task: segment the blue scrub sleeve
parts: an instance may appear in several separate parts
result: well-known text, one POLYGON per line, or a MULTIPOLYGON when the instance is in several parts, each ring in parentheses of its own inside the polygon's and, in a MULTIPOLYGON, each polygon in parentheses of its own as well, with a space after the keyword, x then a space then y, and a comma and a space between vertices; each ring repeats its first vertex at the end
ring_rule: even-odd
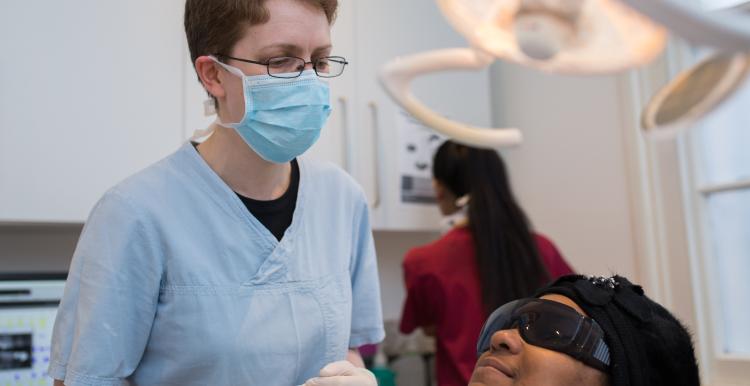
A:
POLYGON ((52 342, 52 355, 49 371, 51 378, 63 380, 66 386, 92 385, 125 385, 124 379, 133 373, 140 361, 147 343, 156 311, 162 272, 162 264, 154 241, 155 233, 147 224, 146 217, 124 197, 114 191, 109 191, 98 203, 89 217, 74 254, 64 294, 54 326, 52 342))
POLYGON ((355 230, 352 262, 350 268, 352 291, 352 323, 349 347, 354 348, 383 341, 384 335, 378 271, 373 238, 369 220, 369 211, 363 194, 356 210, 355 223, 353 229, 355 230))

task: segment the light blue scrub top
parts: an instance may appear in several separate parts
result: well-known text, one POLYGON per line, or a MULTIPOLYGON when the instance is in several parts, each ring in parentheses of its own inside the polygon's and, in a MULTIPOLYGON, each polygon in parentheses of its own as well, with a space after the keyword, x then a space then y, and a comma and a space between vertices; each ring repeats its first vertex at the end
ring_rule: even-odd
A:
POLYGON ((103 196, 91 213, 75 251, 65 291, 54 327, 50 375, 69 386, 146 385, 217 385, 297 385, 314 376, 329 362, 344 359, 348 348, 381 341, 384 337, 376 262, 366 200, 354 180, 333 165, 300 158, 300 187, 292 223, 280 243, 246 208, 234 192, 211 170, 191 144, 186 144, 174 154, 119 184, 103 196))

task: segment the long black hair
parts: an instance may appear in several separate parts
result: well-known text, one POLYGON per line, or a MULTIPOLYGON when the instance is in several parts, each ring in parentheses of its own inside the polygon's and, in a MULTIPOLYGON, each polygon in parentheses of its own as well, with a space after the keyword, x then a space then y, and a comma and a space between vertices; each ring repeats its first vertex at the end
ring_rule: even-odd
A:
POLYGON ((517 203, 510 186, 504 162, 496 151, 470 147, 446 140, 438 149, 435 155, 433 165, 433 175, 436 180, 453 193, 456 197, 469 196, 468 213, 468 226, 473 236, 481 288, 482 300, 485 310, 488 314, 501 305, 511 300, 530 296, 541 286, 550 281, 550 275, 541 260, 528 218, 517 203))

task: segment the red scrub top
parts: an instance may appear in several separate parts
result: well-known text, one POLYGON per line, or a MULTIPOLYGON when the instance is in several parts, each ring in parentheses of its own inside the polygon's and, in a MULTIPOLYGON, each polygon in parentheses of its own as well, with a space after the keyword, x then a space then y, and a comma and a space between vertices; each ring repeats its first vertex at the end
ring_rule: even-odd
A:
MULTIPOLYGON (((440 386, 467 386, 476 362, 476 343, 482 326, 487 316, 483 309, 479 279, 472 236, 467 227, 455 228, 433 243, 410 250, 405 257, 403 264, 407 293, 399 329, 404 333, 410 333, 419 327, 435 326, 437 347, 436 358, 437 379, 440 386)), ((542 235, 534 234, 540 255, 551 276, 555 278, 573 272, 553 243, 542 235)))

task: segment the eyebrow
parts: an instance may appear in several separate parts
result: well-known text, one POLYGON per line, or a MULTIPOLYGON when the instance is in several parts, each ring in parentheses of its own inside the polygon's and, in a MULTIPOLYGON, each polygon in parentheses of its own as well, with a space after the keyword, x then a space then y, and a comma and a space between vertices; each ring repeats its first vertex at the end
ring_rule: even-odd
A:
MULTIPOLYGON (((273 50, 279 50, 292 53, 297 55, 303 50, 300 47, 292 44, 278 43, 280 44, 274 44, 266 46, 261 49, 261 52, 267 52, 273 50)), ((318 53, 332 48, 332 45, 328 44, 328 45, 318 47, 313 50, 313 53, 318 53)))
POLYGON ((329 50, 332 48, 332 45, 329 44, 329 45, 318 47, 313 50, 314 53, 317 53, 322 51, 329 50))

